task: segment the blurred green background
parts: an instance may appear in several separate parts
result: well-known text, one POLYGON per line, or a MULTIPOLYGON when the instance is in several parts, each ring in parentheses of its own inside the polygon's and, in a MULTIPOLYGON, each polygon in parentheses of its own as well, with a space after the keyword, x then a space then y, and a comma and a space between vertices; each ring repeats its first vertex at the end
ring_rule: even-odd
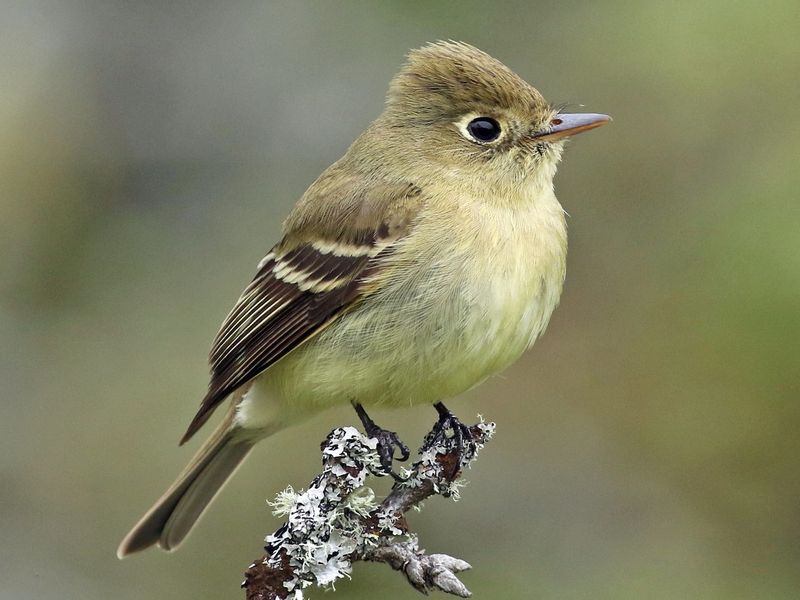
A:
MULTIPOLYGON (((206 352, 221 320, 279 233, 281 219, 308 185, 381 110, 385 87, 409 48, 444 37, 471 42, 507 63, 554 101, 613 115, 614 124, 573 141, 557 178, 558 196, 570 214, 570 264, 563 300, 544 339, 510 370, 451 404, 466 420, 479 411, 498 423, 498 436, 472 471, 461 503, 433 500, 411 521, 429 550, 455 553, 475 566, 463 579, 478 598, 788 599, 800 597, 800 203, 800 85, 800 9, 797 2, 347 2, 142 2, 136 1, 3 2, 0 12, 0 429, 0 598, 241 598, 240 575, 277 523, 263 501, 288 484, 302 488, 318 470, 318 443, 332 427, 356 421, 349 408, 325 413, 304 426, 283 432, 257 449, 187 543, 173 556, 151 551, 119 563, 113 554, 122 535, 180 470, 194 450, 176 444, 206 388, 206 352)), ((417 594, 384 565, 356 565, 354 580, 337 585, 336 598, 414 598, 417 594)), ((378 412, 375 418, 413 443, 433 422, 432 410, 378 412)))

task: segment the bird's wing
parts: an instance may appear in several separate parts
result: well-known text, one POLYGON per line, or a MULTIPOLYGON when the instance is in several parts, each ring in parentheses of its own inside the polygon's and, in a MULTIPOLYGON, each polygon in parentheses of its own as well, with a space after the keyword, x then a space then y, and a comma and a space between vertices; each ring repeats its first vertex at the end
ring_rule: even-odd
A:
POLYGON ((409 232, 422 202, 420 188, 405 184, 390 185, 382 184, 361 185, 348 179, 331 182, 318 182, 306 194, 285 224, 285 236, 261 262, 257 273, 222 324, 210 352, 211 379, 208 392, 180 443, 187 441, 206 421, 215 409, 225 398, 328 325, 347 309, 375 290, 374 278, 383 269, 397 242, 409 232))

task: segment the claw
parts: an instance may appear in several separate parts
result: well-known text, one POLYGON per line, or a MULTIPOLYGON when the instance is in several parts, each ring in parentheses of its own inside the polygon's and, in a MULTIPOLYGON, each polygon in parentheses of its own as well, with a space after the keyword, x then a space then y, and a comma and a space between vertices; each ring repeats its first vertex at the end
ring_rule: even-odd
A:
POLYGON ((461 464, 465 457, 470 457, 475 451, 474 437, 472 431, 441 403, 437 403, 434 405, 439 414, 439 419, 433 430, 425 437, 424 448, 430 448, 437 444, 442 444, 453 451, 457 460, 457 464, 461 464), (452 436, 447 435, 447 431, 452 431, 452 436))
POLYGON ((409 459, 410 455, 410 451, 408 447, 399 437, 396 432, 383 429, 374 423, 360 404, 354 404, 354 407, 362 422, 366 433, 369 437, 377 440, 377 451, 381 461, 381 465, 385 473, 391 475, 396 481, 401 482, 406 480, 402 477, 392 469, 393 462, 395 458, 395 447, 399 450, 398 460, 405 461, 409 459))
POLYGON ((367 434, 372 438, 377 439, 377 451, 380 457, 382 467, 385 472, 390 475, 397 481, 404 481, 404 479, 392 469, 396 447, 400 452, 398 460, 404 461, 408 459, 410 455, 408 447, 399 439, 398 435, 394 432, 375 427, 367 429, 367 434))

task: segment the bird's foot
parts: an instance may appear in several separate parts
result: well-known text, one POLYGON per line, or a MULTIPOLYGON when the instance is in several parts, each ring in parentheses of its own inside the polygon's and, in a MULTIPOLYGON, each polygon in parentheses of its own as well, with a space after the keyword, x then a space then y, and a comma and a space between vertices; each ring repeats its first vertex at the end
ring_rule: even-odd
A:
POLYGON ((395 458, 395 449, 399 450, 399 455, 396 460, 403 461, 409 460, 410 455, 410 451, 407 445, 401 440, 396 432, 391 431, 384 429, 379 426, 368 416, 366 412, 360 404, 354 404, 354 407, 364 427, 366 433, 369 437, 377 440, 377 445, 376 449, 380 458, 381 465, 385 473, 390 475, 397 481, 404 481, 404 478, 395 472, 392 468, 393 462, 395 458))
POLYGON ((439 414, 439 419, 433 429, 425 438, 423 448, 429 449, 437 445, 443 445, 449 452, 454 454, 456 464, 460 466, 465 458, 469 459, 475 453, 476 447, 473 434, 470 428, 461 421, 441 403, 436 403, 434 406, 439 414), (452 431, 452 435, 447 434, 452 431))
POLYGON ((368 436, 377 440, 377 449, 383 470, 397 481, 404 481, 404 478, 394 471, 392 467, 395 456, 395 447, 399 452, 398 461, 405 461, 409 459, 410 455, 410 451, 408 447, 398 436, 395 432, 386 430, 376 426, 373 430, 367 432, 368 436))

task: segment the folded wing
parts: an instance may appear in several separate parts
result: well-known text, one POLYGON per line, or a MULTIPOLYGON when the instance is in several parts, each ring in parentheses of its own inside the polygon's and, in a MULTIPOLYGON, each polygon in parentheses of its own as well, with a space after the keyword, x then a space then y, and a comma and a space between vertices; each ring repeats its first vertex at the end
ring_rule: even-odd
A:
POLYGON ((261 261, 258 271, 225 320, 215 340, 210 353, 211 379, 208 392, 180 443, 187 441, 207 420, 219 404, 229 395, 321 330, 374 289, 372 283, 394 250, 397 242, 410 232, 421 201, 419 188, 408 185, 374 185, 365 187, 339 182, 338 186, 322 185, 318 195, 307 194, 287 221, 285 238, 261 261), (325 201, 324 192, 340 194, 340 202, 325 201))

